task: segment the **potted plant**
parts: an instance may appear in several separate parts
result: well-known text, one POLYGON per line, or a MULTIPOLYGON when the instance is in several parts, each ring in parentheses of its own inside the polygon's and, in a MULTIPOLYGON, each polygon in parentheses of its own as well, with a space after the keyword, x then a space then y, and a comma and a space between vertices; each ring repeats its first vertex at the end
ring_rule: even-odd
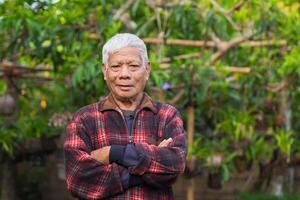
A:
POLYGON ((240 112, 235 113, 230 113, 226 119, 217 125, 216 132, 223 132, 225 136, 224 139, 228 140, 228 142, 233 151, 235 151, 236 155, 234 159, 234 164, 237 171, 241 173, 251 168, 253 160, 249 153, 247 153, 250 149, 252 144, 255 140, 255 136, 253 122, 254 122, 253 117, 246 113, 240 112))
POLYGON ((291 155, 293 151, 292 147, 295 141, 294 134, 294 132, 290 130, 291 131, 286 131, 282 129, 278 129, 274 134, 275 143, 276 147, 275 155, 275 159, 273 163, 273 169, 271 175, 271 179, 269 187, 270 192, 275 195, 279 196, 283 194, 284 183, 285 181, 284 177, 288 176, 287 175, 288 169, 291 159, 291 155))
POLYGON ((294 132, 292 131, 285 131, 281 129, 276 132, 275 133, 274 138, 275 136, 276 146, 280 153, 278 154, 280 154, 278 158, 283 160, 286 164, 290 163, 292 150, 292 146, 295 141, 294 136, 294 132))
POLYGON ((247 159, 251 159, 250 158, 254 161, 253 162, 264 165, 269 164, 274 152, 274 143, 270 140, 266 140, 264 135, 260 134, 262 135, 257 135, 251 144, 248 148, 246 152, 246 155, 247 159))
POLYGON ((230 172, 230 168, 232 161, 236 155, 235 152, 232 152, 228 151, 228 146, 226 142, 227 141, 222 140, 222 141, 215 140, 213 139, 206 138, 202 139, 197 152, 197 157, 204 162, 204 166, 207 170, 208 174, 207 179, 207 184, 209 188, 216 189, 221 189, 223 184, 228 180, 229 180, 230 172))

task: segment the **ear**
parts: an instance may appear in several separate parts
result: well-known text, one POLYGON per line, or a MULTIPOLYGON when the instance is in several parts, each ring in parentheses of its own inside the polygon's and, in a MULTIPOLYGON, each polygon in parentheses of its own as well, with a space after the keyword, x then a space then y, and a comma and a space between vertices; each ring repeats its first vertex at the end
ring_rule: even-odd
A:
POLYGON ((147 62, 146 67, 146 80, 148 80, 150 76, 151 68, 151 63, 149 62, 147 62))
POLYGON ((102 71, 104 80, 106 80, 106 70, 107 72, 106 67, 104 63, 102 65, 102 71))

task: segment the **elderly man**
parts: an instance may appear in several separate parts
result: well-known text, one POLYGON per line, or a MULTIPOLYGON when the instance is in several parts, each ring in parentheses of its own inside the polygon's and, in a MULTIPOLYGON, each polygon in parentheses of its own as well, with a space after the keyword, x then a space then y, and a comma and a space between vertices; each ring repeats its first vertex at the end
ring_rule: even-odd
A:
POLYGON ((179 174, 184 171, 186 154, 186 139, 182 121, 177 110, 171 105, 155 102, 143 91, 150 74, 150 64, 148 59, 146 46, 142 40, 133 34, 126 33, 115 35, 104 45, 102 54, 103 58, 102 71, 110 92, 105 98, 96 103, 83 107, 74 115, 67 128, 67 136, 64 144, 66 164, 66 177, 68 189, 74 197, 81 199, 147 199, 151 200, 168 199, 173 199, 172 186, 179 174))

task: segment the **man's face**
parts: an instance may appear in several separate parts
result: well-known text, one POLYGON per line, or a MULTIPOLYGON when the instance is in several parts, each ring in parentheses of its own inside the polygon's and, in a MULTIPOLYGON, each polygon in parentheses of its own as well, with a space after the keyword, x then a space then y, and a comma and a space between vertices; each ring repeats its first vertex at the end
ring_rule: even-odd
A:
POLYGON ((109 55, 108 62, 108 66, 102 65, 102 71, 104 75, 104 79, 105 79, 110 90, 117 99, 121 100, 135 100, 138 96, 142 94, 147 80, 148 80, 150 72, 150 65, 149 63, 145 65, 142 61, 139 50, 134 47, 127 47, 113 53, 109 55))

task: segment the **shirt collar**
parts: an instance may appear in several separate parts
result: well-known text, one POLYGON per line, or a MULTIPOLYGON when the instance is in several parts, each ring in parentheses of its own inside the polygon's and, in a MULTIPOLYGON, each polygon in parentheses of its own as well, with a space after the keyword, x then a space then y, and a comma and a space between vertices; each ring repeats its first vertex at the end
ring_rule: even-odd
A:
MULTIPOLYGON (((115 101, 114 101, 111 93, 109 93, 104 99, 100 101, 99 111, 104 112, 102 111, 111 110, 119 110, 118 106, 116 105, 115 101)), ((151 110, 154 114, 158 112, 158 110, 154 103, 152 99, 148 94, 144 93, 144 97, 141 103, 137 109, 139 110, 142 109, 147 108, 151 110)))

